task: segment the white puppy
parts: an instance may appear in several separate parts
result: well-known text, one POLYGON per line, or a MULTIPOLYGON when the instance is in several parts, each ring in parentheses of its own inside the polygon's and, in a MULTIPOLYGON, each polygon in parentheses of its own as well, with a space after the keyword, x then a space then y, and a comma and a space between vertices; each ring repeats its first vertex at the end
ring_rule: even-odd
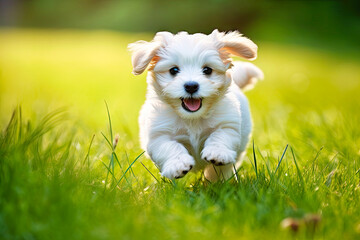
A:
POLYGON ((139 119, 140 129, 140 138, 142 147, 161 171, 162 176, 172 179, 182 177, 190 171, 204 170, 205 177, 211 181, 230 177, 233 173, 234 167, 236 162, 240 163, 241 157, 244 153, 251 133, 252 125, 248 102, 241 89, 252 86, 259 79, 263 78, 263 72, 252 64, 247 62, 232 62, 230 54, 250 60, 256 59, 257 53, 257 47, 254 43, 237 32, 224 33, 214 30, 210 35, 198 34, 190 35, 184 31, 174 35, 168 32, 158 32, 151 42, 139 41, 129 45, 132 55, 133 73, 137 75, 143 73, 148 68, 147 82, 148 86, 146 100, 141 110, 139 119))

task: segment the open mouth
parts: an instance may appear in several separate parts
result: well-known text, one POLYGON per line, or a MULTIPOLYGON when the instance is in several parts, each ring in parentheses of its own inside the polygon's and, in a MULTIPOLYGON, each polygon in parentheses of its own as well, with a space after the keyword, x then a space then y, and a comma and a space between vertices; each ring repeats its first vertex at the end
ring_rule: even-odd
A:
POLYGON ((201 108, 202 104, 202 99, 200 98, 181 98, 182 104, 182 106, 186 111, 191 112, 195 112, 199 110, 201 108))

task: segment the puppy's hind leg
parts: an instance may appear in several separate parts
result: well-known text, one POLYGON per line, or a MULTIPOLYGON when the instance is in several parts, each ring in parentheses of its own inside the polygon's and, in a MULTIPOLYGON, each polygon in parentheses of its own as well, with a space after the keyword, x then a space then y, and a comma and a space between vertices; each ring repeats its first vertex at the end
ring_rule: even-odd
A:
MULTIPOLYGON (((238 161, 234 164, 229 164, 222 166, 216 166, 212 164, 209 165, 205 168, 204 173, 205 178, 211 182, 215 182, 221 180, 221 181, 225 181, 232 177, 241 166, 243 162, 246 151, 242 151, 239 155, 238 161)), ((237 177, 234 179, 238 180, 237 177)))
POLYGON ((222 166, 216 166, 212 164, 210 164, 205 168, 204 173, 205 178, 211 182, 216 182, 220 180, 221 181, 225 181, 234 175, 234 166, 233 164, 229 164, 222 166))

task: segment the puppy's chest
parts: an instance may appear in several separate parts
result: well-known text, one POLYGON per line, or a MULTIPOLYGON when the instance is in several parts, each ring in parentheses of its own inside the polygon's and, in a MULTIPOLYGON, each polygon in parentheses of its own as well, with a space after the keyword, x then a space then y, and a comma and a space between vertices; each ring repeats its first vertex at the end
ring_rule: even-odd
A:
POLYGON ((214 130, 214 128, 203 122, 198 122, 200 123, 194 123, 186 125, 182 125, 178 126, 178 128, 174 133, 174 139, 180 143, 184 145, 184 146, 189 152, 189 153, 195 157, 199 156, 204 145, 204 143, 209 136, 214 130))

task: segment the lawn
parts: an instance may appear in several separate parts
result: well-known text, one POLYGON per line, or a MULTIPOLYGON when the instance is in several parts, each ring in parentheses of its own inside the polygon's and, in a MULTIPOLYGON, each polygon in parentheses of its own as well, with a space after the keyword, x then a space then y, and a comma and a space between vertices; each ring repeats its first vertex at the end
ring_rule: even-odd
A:
POLYGON ((306 47, 258 41, 259 55, 255 63, 265 72, 265 79, 247 94, 250 101, 254 122, 253 141, 249 146, 245 162, 237 173, 239 181, 233 180, 210 184, 198 172, 175 181, 163 180, 156 168, 139 147, 137 119, 139 110, 145 98, 145 74, 137 77, 131 75, 130 56, 126 49, 127 44, 140 39, 151 40, 152 34, 130 34, 102 31, 48 30, 23 30, 1 29, 0 37, 0 239, 286 239, 290 238, 341 239, 355 239, 360 237, 360 61, 358 54, 324 51, 306 47), (115 138, 119 142, 114 147, 115 138))

